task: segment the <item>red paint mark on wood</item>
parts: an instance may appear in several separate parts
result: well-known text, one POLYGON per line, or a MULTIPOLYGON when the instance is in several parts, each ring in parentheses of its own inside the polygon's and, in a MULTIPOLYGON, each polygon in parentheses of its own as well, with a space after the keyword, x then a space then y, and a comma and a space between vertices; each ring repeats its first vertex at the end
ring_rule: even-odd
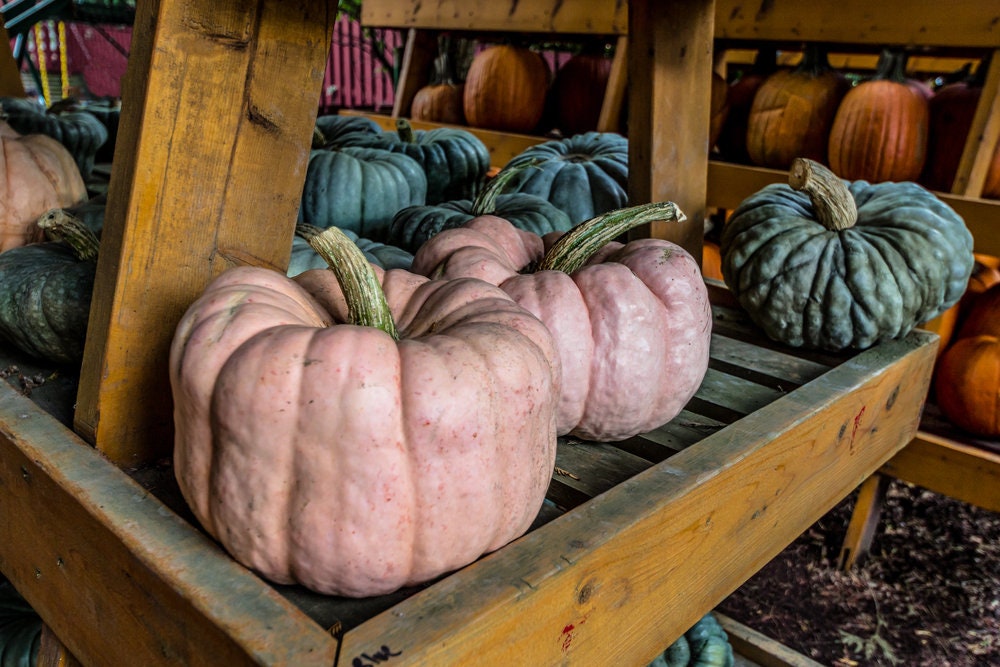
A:
POLYGON ((858 413, 854 418, 852 434, 851 438, 853 443, 854 438, 859 427, 862 417, 865 413, 866 407, 862 406, 861 410, 858 413))
POLYGON ((565 652, 569 650, 573 637, 572 633, 575 628, 574 624, 568 624, 563 628, 562 633, 562 650, 565 652))

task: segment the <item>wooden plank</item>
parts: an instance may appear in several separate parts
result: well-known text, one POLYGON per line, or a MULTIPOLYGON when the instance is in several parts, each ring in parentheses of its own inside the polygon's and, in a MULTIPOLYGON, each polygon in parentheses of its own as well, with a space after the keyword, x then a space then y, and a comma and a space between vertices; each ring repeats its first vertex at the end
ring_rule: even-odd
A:
POLYGON ((614 55, 596 130, 602 132, 621 132, 624 102, 627 89, 628 57, 628 38, 624 35, 617 38, 614 55))
POLYGON ((327 666, 333 663, 337 642, 287 601, 221 551, 216 544, 181 519, 109 461, 5 383, 0 383, 0 526, 0 568, 80 663, 91 665, 165 664, 206 665, 290 664, 327 666))
POLYGON ((993 52, 977 105, 958 167, 951 191, 957 194, 973 197, 981 196, 985 181, 993 161, 993 157, 1000 137, 1000 49, 993 52))
POLYGON ((736 369, 727 372, 735 373, 741 371, 758 383, 784 390, 798 386, 818 377, 829 370, 829 366, 774 350, 753 345, 746 342, 725 337, 718 334, 712 334, 712 359, 710 363, 717 366, 723 362, 736 369), (761 376, 769 377, 772 381, 767 381, 761 376))
MULTIPOLYGON (((544 137, 512 133, 508 133, 491 130, 409 119, 413 129, 426 130, 445 127, 458 128, 468 131, 478 137, 486 146, 490 153, 492 166, 502 167, 514 157, 527 148, 548 140, 544 137)), ((396 119, 382 114, 377 114, 355 110, 340 110, 342 115, 358 115, 370 118, 378 123, 385 130, 395 130, 396 119)))
MULTIPOLYGON (((787 181, 787 171, 742 165, 713 160, 709 162, 707 199, 710 206, 726 209, 735 209, 747 197, 769 184, 787 181)), ((990 200, 939 192, 935 192, 937 196, 956 211, 965 221, 974 238, 976 252, 1000 256, 1000 200, 990 200)))
POLYGON ((516 0, 471 3, 460 0, 441 0, 431 3, 416 0, 408 2, 395 0, 366 0, 362 4, 361 22, 366 25, 406 28, 428 28, 482 32, 493 31, 539 33, 624 34, 627 27, 627 3, 621 0, 596 2, 592 0, 542 0, 527 2, 516 0))
POLYGON ((996 512, 1000 512, 1000 454, 958 441, 921 431, 916 439, 886 464, 882 469, 885 474, 913 483, 938 493, 996 512))
POLYGON ((713 615, 726 632, 735 654, 745 659, 750 660, 759 667, 822 667, 822 664, 813 660, 748 627, 717 611, 713 615))
POLYGON ((679 224, 654 223, 633 231, 631 236, 665 238, 682 246, 698 259, 702 257, 703 223, 706 211, 706 179, 709 145, 710 90, 713 62, 714 1, 680 0, 664 4, 643 0, 629 3, 629 163, 629 199, 631 203, 673 200, 687 216, 687 221, 679 224))
POLYGON ((845 571, 851 570, 865 558, 869 550, 881 515, 882 505, 891 478, 881 474, 875 474, 864 481, 859 488, 853 511, 838 558, 838 566, 845 571))
POLYGON ((385 647, 393 652, 393 664, 644 664, 769 560, 914 436, 934 356, 933 337, 916 331, 903 340, 888 343, 854 357, 824 376, 599 496, 346 633, 342 651, 344 661, 385 647))
POLYGON ((431 65, 437 52, 437 33, 427 30, 420 30, 412 28, 408 32, 398 81, 395 91, 394 103, 392 113, 393 118, 409 116, 413 99, 417 92, 429 82, 431 65))
POLYGON ((35 667, 84 667, 81 663, 69 652, 47 625, 43 624, 39 644, 35 667))
POLYGON ((696 394, 700 398, 717 404, 726 406, 738 413, 749 414, 771 403, 788 391, 782 391, 735 376, 709 367, 701 384, 696 394))
POLYGON ((14 58, 7 30, 0 23, 0 96, 11 97, 25 97, 25 92, 17 63, 14 58))
POLYGON ((139 4, 123 96, 130 101, 123 109, 98 266, 75 423, 77 431, 118 464, 135 465, 169 454, 172 442, 172 419, 167 370, 169 347, 176 322, 211 279, 232 265, 251 264, 283 270, 288 260, 336 7, 322 0, 230 0, 214 2, 161 0, 139 4), (292 14, 312 20, 287 21, 292 14))
POLYGON ((895 44, 919 47, 940 46, 1000 47, 1000 7, 997 3, 978 0, 953 0, 947 4, 928 0, 885 0, 881 2, 866 0, 848 0, 804 3, 799 0, 773 0, 749 3, 744 0, 716 0, 716 37, 739 40, 783 40, 841 42, 877 45, 895 44))

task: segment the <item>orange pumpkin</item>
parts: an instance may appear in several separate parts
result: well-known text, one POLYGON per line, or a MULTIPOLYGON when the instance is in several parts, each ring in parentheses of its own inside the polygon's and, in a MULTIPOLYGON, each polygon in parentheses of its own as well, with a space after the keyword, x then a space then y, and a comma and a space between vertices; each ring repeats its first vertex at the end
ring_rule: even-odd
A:
POLYGON ((776 50, 772 48, 761 48, 756 55, 751 69, 736 80, 729 84, 727 94, 729 109, 716 143, 722 156, 739 163, 749 163, 750 159, 747 149, 747 131, 749 116, 757 91, 768 77, 776 71, 776 50))
POLYGON ((906 55, 899 51, 886 49, 881 55, 875 76, 851 89, 844 98, 835 116, 829 139, 829 163, 831 170, 844 179, 868 181, 874 183, 889 181, 914 181, 918 179, 925 165, 928 136, 929 110, 927 97, 905 78, 906 55))
POLYGON ((65 208, 82 202, 88 197, 85 185, 74 158, 64 146, 53 138, 39 134, 20 135, 5 122, 0 121, 0 231, 0 252, 41 240, 42 233, 35 223, 38 218, 52 208, 65 208))
POLYGON ((942 356, 936 372, 936 400, 943 414, 954 424, 971 433, 991 437, 1000 436, 1000 339, 995 335, 978 335, 957 340, 942 356))
POLYGON ((536 127, 543 115, 549 79, 548 67, 541 55, 527 48, 510 45, 494 45, 480 51, 473 59, 466 78, 463 102, 465 116, 469 126, 515 132, 530 132, 536 127))
POLYGON ((451 124, 464 125, 466 121, 463 108, 464 84, 457 81, 451 51, 451 37, 442 34, 439 38, 439 54, 435 59, 431 79, 428 85, 421 87, 415 94, 411 104, 410 114, 412 119, 451 124))
POLYGON ((974 264, 967 288, 960 301, 952 306, 936 318, 923 324, 921 328, 937 333, 940 339, 938 354, 939 358, 950 343, 956 328, 968 312, 976 298, 995 284, 1000 283, 1000 258, 984 254, 974 253, 974 264))
POLYGON ((702 273, 704 277, 721 281, 723 281, 721 266, 721 256, 720 247, 718 243, 706 239, 703 244, 702 255, 702 273))
POLYGON ((942 86, 929 101, 929 123, 927 160, 921 182, 930 189, 945 192, 951 191, 967 138, 982 91, 984 70, 981 66, 975 75, 942 86))
POLYGON ((752 162, 760 166, 787 170, 796 157, 805 157, 822 163, 826 162, 828 135, 837 109, 849 87, 848 79, 830 66, 825 48, 817 44, 811 44, 806 47, 802 62, 792 70, 776 72, 768 77, 756 92, 749 115, 747 129, 747 151, 752 162))
POLYGON ((713 70, 711 80, 710 118, 709 149, 713 148, 717 144, 730 109, 728 97, 728 91, 729 87, 724 77, 713 70))
POLYGON ((553 120, 564 136, 568 136, 597 130, 598 123, 607 85, 610 75, 612 60, 599 53, 582 52, 573 56, 561 67, 557 70, 549 95, 553 112, 553 120))

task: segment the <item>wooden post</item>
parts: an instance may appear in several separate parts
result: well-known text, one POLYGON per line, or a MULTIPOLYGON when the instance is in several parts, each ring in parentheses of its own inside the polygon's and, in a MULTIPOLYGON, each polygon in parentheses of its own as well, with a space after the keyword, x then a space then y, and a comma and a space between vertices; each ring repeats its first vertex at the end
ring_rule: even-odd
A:
POLYGON ((20 76, 20 72, 13 55, 8 34, 5 28, 0 23, 0 96, 13 97, 25 97, 25 91, 20 76))
POLYGON ((992 54, 988 71, 953 184, 952 193, 973 197, 980 197, 1000 136, 1000 50, 995 50, 992 54))
POLYGON ((676 202, 689 219, 683 224, 653 224, 636 232, 635 236, 651 236, 675 241, 700 260, 706 204, 710 107, 710 86, 713 63, 713 39, 715 3, 701 0, 680 0, 668 3, 657 3, 650 0, 635 0, 629 4, 629 138, 629 198, 631 203, 668 200, 676 202))
POLYGON ((170 344, 177 321, 210 280, 232 265, 249 264, 284 270, 287 265, 337 6, 324 0, 157 0, 138 4, 133 46, 123 87, 125 101, 112 176, 74 425, 79 433, 119 465, 137 465, 169 454, 172 443, 172 411, 167 366, 170 344))
POLYGON ((411 28, 408 32, 399 79, 396 89, 392 114, 393 118, 402 117, 408 117, 414 96, 419 89, 429 82, 429 69, 437 52, 437 32, 411 28))
POLYGON ((624 34, 617 38, 614 56, 597 126, 597 130, 601 132, 621 132, 622 109, 627 87, 628 59, 628 38, 624 34))

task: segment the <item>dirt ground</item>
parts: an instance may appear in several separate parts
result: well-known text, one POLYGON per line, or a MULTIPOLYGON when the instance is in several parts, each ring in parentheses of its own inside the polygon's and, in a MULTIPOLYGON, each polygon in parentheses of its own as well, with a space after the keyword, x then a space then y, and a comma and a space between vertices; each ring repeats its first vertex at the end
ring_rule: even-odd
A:
POLYGON ((853 496, 843 501, 718 607, 720 611, 829 667, 882 666, 983 667, 1000 665, 1000 515, 897 481, 892 482, 869 557, 848 574, 837 569, 836 561, 853 505, 853 496))

